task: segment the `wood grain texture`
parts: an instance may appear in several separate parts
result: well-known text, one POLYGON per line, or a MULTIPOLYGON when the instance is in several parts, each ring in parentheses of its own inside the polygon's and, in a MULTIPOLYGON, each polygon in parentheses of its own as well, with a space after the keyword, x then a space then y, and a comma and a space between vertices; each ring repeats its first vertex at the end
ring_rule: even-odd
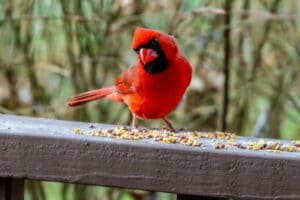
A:
MULTIPOLYGON (((89 123, 73 122, 56 120, 24 117, 7 115, 0 115, 0 177, 9 177, 88 184, 131 188, 194 195, 218 197, 228 197, 236 199, 300 199, 300 153, 283 152, 279 153, 270 153, 266 151, 253 151, 237 149, 217 150, 212 148, 194 147, 175 144, 163 144, 149 140, 130 141, 74 134, 73 128, 78 127, 85 131, 89 130, 89 123)), ((100 124, 93 124, 98 128, 112 126, 100 124)), ((210 143, 210 139, 204 142, 210 143)))

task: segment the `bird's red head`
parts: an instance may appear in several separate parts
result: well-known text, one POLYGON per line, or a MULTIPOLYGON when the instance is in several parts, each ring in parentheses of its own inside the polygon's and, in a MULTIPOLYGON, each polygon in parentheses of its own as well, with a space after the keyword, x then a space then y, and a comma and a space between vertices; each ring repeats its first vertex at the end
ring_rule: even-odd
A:
POLYGON ((152 74, 161 72, 165 70, 168 66, 168 62, 176 57, 179 52, 177 43, 174 37, 170 35, 151 29, 137 27, 135 30, 133 37, 132 48, 138 53, 138 58, 144 66, 146 71, 152 74))

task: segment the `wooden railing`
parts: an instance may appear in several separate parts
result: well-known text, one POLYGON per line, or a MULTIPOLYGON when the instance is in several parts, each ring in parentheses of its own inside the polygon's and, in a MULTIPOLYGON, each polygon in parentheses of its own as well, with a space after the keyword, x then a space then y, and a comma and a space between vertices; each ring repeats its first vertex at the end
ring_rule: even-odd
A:
POLYGON ((53 181, 93 185, 110 186, 176 193, 178 199, 218 199, 222 198, 243 199, 300 199, 300 153, 296 144, 291 141, 284 141, 274 140, 264 143, 255 138, 238 137, 233 140, 220 139, 200 138, 201 146, 191 146, 179 144, 164 144, 151 139, 133 140, 126 140, 103 137, 95 137, 85 133, 92 129, 115 127, 110 125, 96 124, 92 127, 87 123, 4 115, 0 115, 0 199, 23 199, 24 194, 24 179, 53 181), (275 143, 280 146, 270 150, 264 150, 275 143), (263 150, 246 150, 250 148, 263 150), (80 133, 84 134, 74 134, 74 131, 80 133))

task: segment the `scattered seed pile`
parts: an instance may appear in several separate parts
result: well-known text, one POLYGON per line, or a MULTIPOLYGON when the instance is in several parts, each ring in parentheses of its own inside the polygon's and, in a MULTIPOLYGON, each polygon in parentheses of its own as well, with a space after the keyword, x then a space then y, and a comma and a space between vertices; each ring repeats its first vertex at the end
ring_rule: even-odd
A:
MULTIPOLYGON (((96 129, 94 125, 90 124, 88 134, 92 136, 96 136, 113 138, 129 140, 134 140, 149 139, 160 142, 164 144, 176 143, 191 146, 196 146, 205 148, 204 144, 200 142, 202 138, 203 139, 208 139, 212 140, 213 147, 216 149, 224 149, 235 148, 253 150, 266 150, 270 152, 280 153, 282 151, 296 152, 300 152, 300 141, 295 141, 291 144, 283 144, 276 140, 272 141, 268 141, 262 140, 246 142, 242 141, 243 140, 239 141, 239 137, 234 133, 218 132, 209 132, 189 131, 185 131, 173 132, 167 129, 156 129, 138 128, 122 127, 102 129, 96 129)), ((80 128, 74 128, 74 133, 79 134, 85 134, 80 128)))

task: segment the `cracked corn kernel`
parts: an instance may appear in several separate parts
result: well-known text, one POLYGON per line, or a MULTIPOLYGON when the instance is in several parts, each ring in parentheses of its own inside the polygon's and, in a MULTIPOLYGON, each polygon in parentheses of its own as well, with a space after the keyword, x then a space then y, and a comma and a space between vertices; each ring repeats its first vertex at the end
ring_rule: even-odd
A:
POLYGON ((213 133, 209 132, 207 135, 207 138, 215 138, 215 135, 213 133))
POLYGON ((176 142, 176 138, 172 136, 168 137, 169 142, 171 143, 175 143, 176 142))
POLYGON ((196 140, 194 140, 192 144, 192 146, 201 146, 200 142, 196 140))
POLYGON ((124 139, 130 139, 130 138, 129 134, 125 133, 119 136, 121 137, 119 138, 124 139))
POLYGON ((82 133, 80 128, 74 128, 73 130, 75 134, 81 134, 82 133))
POLYGON ((163 145, 164 144, 166 144, 170 143, 168 139, 169 138, 164 137, 162 140, 163 145))
POLYGON ((262 145, 260 144, 254 144, 252 147, 253 150, 257 150, 262 149, 262 145))
POLYGON ((133 140, 138 140, 142 139, 142 137, 137 135, 135 135, 134 137, 133 135, 133 140))
POLYGON ((193 144, 193 140, 189 138, 184 144, 188 145, 192 145, 193 144))
POLYGON ((294 142, 294 144, 296 147, 300 147, 300 140, 298 140, 294 142))
POLYGON ((99 132, 95 131, 91 131, 89 134, 92 136, 99 136, 99 132))
POLYGON ((117 135, 122 135, 126 133, 127 131, 123 129, 117 129, 117 133, 116 131, 117 135))
POLYGON ((217 136, 217 138, 221 138, 219 139, 225 138, 225 133, 223 132, 216 132, 217 136))

